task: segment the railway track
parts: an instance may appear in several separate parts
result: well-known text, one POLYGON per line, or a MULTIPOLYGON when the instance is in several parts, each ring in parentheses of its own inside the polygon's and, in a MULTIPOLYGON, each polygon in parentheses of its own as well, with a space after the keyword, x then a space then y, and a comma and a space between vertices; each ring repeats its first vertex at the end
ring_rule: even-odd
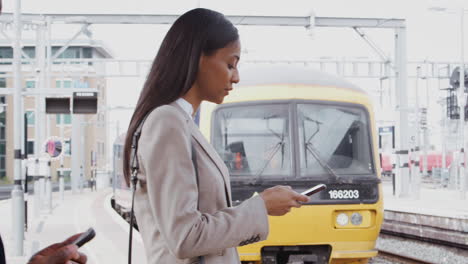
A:
POLYGON ((378 258, 382 258, 386 260, 391 261, 391 263, 418 264, 435 264, 435 262, 431 262, 426 260, 415 257, 402 254, 379 249, 378 252, 378 258))
POLYGON ((447 241, 437 241, 433 240, 429 241, 423 238, 414 237, 409 238, 405 235, 390 235, 382 233, 380 234, 376 247, 379 253, 375 258, 371 259, 370 264, 404 263, 437 263, 464 264, 468 263, 468 251, 463 248, 463 245, 456 245, 452 243, 447 243, 447 241))
POLYGON ((444 246, 462 249, 464 250, 468 250, 468 245, 464 244, 457 243, 433 238, 418 236, 413 235, 404 233, 395 232, 387 230, 382 229, 380 233, 383 234, 397 237, 409 239, 417 241, 430 243, 436 245, 444 246))
POLYGON ((425 243, 439 247, 446 247, 466 251, 468 250, 468 240, 466 240, 468 233, 466 227, 468 223, 468 219, 431 215, 427 215, 414 213, 386 210, 384 214, 384 222, 382 225, 380 234, 395 237, 406 240, 410 240, 419 243, 425 243))

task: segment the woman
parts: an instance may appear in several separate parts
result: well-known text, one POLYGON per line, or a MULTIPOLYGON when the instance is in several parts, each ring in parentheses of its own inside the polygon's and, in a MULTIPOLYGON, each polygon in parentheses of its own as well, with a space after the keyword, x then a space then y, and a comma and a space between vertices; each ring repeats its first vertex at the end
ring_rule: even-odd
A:
POLYGON ((308 202, 308 197, 297 193, 285 186, 277 186, 266 190, 235 207, 231 207, 231 197, 228 170, 216 152, 200 132, 192 119, 200 104, 204 100, 220 104, 239 79, 237 67, 240 57, 240 44, 237 30, 221 13, 199 8, 190 11, 178 18, 165 36, 142 91, 129 127, 125 144, 124 171, 128 185, 130 176, 130 154, 133 135, 144 119, 138 145, 137 156, 139 165, 137 190, 135 200, 135 213, 147 254, 148 263, 199 263, 211 264, 240 263, 236 247, 266 239, 268 234, 268 215, 284 215, 293 207, 300 207, 302 202, 308 202))

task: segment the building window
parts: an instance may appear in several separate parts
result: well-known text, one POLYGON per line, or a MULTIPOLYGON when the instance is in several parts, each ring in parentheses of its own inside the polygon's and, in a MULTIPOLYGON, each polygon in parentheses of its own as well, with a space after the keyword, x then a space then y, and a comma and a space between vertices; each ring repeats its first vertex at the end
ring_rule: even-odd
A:
POLYGON ((0 156, 0 178, 6 177, 6 157, 4 156, 0 156))
POLYGON ((6 142, 4 141, 2 142, 0 142, 0 155, 5 155, 6 153, 6 142))
POLYGON ((67 155, 71 155, 71 139, 68 139, 64 140, 64 154, 67 155))
POLYGON ((29 155, 33 155, 34 153, 34 142, 35 144, 34 140, 28 140, 27 143, 27 154, 29 155))
POLYGON ((89 83, 86 81, 77 80, 73 81, 69 79, 57 79, 56 82, 56 88, 89 88, 89 83))
MULTIPOLYGON (((5 111, 1 112, 0 113, 0 126, 6 126, 6 113, 5 111)), ((4 111, 6 109, 6 107, 4 107, 4 111)))
POLYGON ((59 125, 63 124, 66 125, 71 125, 72 119, 70 114, 57 114, 56 117, 56 124, 59 125))
POLYGON ((0 140, 5 140, 6 138, 6 131, 5 126, 0 126, 0 140))
MULTIPOLYGON (((64 182, 66 182, 67 183, 71 181, 71 170, 67 169, 68 170, 62 170, 62 172, 61 172, 64 177, 64 182)), ((58 173, 60 173, 59 170, 58 173)))
MULTIPOLYGON (((0 59, 13 59, 13 48, 11 47, 0 47, 0 59)), ((31 58, 35 58, 35 47, 23 47, 23 51, 31 58)), ((10 62, 2 62, 1 64, 13 64, 10 62)), ((23 64, 26 64, 28 62, 23 62, 23 64)), ((21 56, 22 58, 26 58, 22 55, 21 56)))
MULTIPOLYGON (((1 77, 0 80, 0 88, 6 88, 7 86, 6 78, 5 77, 1 77)), ((5 72, 0 72, 0 74, 5 74, 5 72)))
POLYGON ((34 126, 35 124, 35 112, 31 110, 27 110, 26 112, 27 124, 29 126, 34 126))
MULTIPOLYGON (((62 59, 76 59, 81 58, 81 53, 80 55, 81 49, 80 47, 69 47, 61 53, 57 58, 62 59)), ((53 47, 52 49, 52 53, 55 54, 61 47, 53 47)))
POLYGON ((86 58, 92 58, 92 48, 88 47, 84 47, 83 50, 83 56, 81 57, 86 58))
POLYGON ((31 59, 34 58, 35 58, 36 54, 36 52, 35 47, 23 47, 23 49, 24 53, 28 55, 31 59))
POLYGON ((89 83, 87 81, 83 81, 78 80, 74 81, 73 86, 73 88, 89 88, 89 83))
MULTIPOLYGON (((13 57, 13 49, 10 47, 0 47, 0 59, 12 59, 13 57)), ((3 63, 6 64, 12 64, 10 63, 3 63)))
POLYGON ((26 83, 25 84, 26 88, 35 88, 35 80, 26 80, 26 83))
POLYGON ((72 88, 72 81, 70 80, 56 80, 56 88, 72 88))

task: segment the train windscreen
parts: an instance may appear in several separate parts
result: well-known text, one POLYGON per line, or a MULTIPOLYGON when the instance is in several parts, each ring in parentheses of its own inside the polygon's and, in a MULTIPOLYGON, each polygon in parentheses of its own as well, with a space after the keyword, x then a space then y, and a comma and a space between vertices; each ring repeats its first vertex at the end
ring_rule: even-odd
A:
POLYGON ((308 103, 306 104, 297 104, 298 137, 300 158, 300 176, 311 177, 326 174, 330 174, 351 176, 368 175, 374 173, 373 164, 371 158, 371 150, 370 137, 368 131, 368 127, 367 116, 363 109, 352 107, 308 103))
POLYGON ((329 103, 301 100, 292 100, 271 103, 265 102, 233 103, 220 106, 215 110, 212 122, 212 141, 213 145, 224 161, 230 172, 233 201, 237 203, 267 188, 278 184, 289 185, 297 191, 302 191, 319 183, 326 183, 327 190, 314 195, 313 203, 374 203, 378 198, 378 179, 372 157, 372 144, 370 132, 369 115, 365 109, 357 105, 340 103, 329 103))
POLYGON ((221 109, 217 111, 215 117, 213 142, 216 149, 223 159, 229 169, 232 176, 253 178, 262 177, 287 177, 292 174, 291 167, 291 141, 289 125, 289 108, 287 104, 276 104, 274 105, 251 105, 239 107, 230 107, 221 109))

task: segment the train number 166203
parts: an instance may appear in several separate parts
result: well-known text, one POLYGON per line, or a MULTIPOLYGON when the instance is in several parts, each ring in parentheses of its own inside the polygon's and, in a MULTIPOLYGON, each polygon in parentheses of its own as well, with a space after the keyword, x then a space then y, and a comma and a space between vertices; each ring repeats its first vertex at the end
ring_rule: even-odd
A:
POLYGON ((329 193, 331 199, 358 199, 359 197, 359 190, 331 190, 327 193, 329 193))

